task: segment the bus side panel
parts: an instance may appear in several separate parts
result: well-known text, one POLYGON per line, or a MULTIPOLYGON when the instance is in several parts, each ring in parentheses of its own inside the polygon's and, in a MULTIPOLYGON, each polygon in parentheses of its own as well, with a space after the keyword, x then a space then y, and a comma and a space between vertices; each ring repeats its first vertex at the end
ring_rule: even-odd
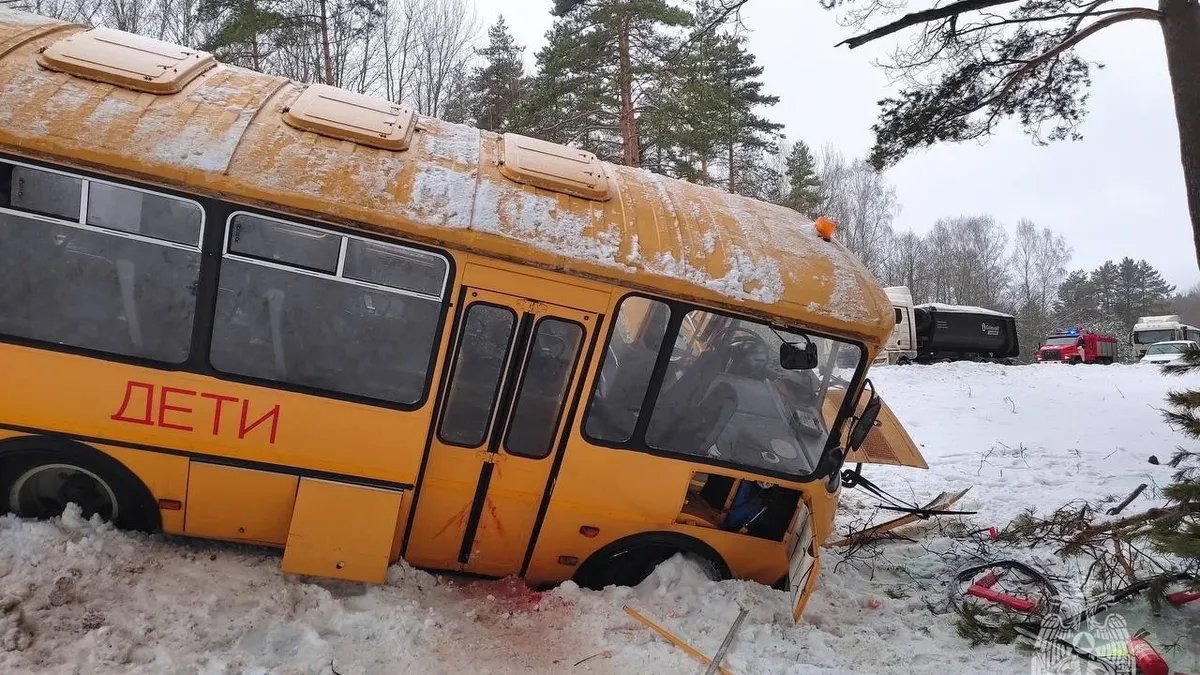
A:
POLYGON ((216 456, 412 484, 416 481, 432 404, 411 413, 240 383, 187 372, 172 372, 39 349, 0 344, 0 371, 6 374, 6 386, 0 389, 0 424, 122 443, 128 443, 205 456, 216 456))
POLYGON ((580 565, 598 549, 620 538, 645 532, 670 531, 688 535, 709 544, 721 555, 735 577, 752 579, 769 585, 777 581, 787 570, 786 543, 727 532, 717 529, 677 523, 693 473, 706 471, 710 467, 643 453, 597 447, 575 437, 567 450, 526 576, 531 583, 557 583, 572 577, 579 566, 563 564, 560 559, 575 558, 580 565), (579 531, 584 525, 599 528, 598 536, 586 537, 579 531))
POLYGON ((187 459, 183 457, 100 444, 89 444, 93 447, 119 461, 145 484, 155 499, 160 501, 160 512, 163 532, 171 534, 183 534, 185 526, 185 513, 189 468, 187 459), (161 501, 178 502, 180 508, 161 508, 161 501))
POLYGON ((192 462, 190 468, 185 534, 195 536, 281 546, 286 543, 297 491, 298 476, 196 462, 192 462))

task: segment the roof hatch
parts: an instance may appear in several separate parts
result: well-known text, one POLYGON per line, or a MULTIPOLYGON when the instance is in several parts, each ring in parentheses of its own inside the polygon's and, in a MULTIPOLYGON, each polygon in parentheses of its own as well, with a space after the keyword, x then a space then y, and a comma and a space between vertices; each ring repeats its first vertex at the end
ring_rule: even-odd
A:
POLYGON ((412 108, 328 85, 314 84, 308 86, 290 106, 283 116, 284 121, 293 127, 337 139, 350 141, 375 148, 399 151, 406 150, 409 146, 416 116, 412 108))
POLYGON ((542 188, 598 201, 605 201, 610 197, 608 181, 601 162, 593 153, 586 151, 507 132, 502 139, 502 159, 500 167, 501 173, 512 180, 542 188))
POLYGON ((216 65, 216 59, 209 53, 121 31, 105 28, 96 28, 69 36, 52 44, 41 53, 38 63, 49 69, 138 91, 155 94, 176 94, 198 76, 216 65))

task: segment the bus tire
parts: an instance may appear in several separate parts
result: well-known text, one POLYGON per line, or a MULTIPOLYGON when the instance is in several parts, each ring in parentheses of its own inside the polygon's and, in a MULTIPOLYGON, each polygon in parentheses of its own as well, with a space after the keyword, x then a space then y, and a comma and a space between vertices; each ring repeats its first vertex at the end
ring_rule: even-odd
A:
POLYGON ((45 437, 23 437, 0 442, 0 513, 13 513, 19 517, 42 519, 60 516, 68 501, 77 503, 86 519, 97 514, 120 529, 153 532, 161 530, 161 514, 151 492, 139 478, 117 460, 91 447, 69 439, 45 437))
POLYGON ((629 536, 615 541, 594 552, 580 567, 572 579, 581 587, 597 590, 610 586, 636 586, 646 579, 658 565, 677 554, 682 554, 702 566, 711 580, 718 581, 731 578, 731 573, 721 556, 709 545, 699 540, 682 534, 667 532, 653 532, 629 536))

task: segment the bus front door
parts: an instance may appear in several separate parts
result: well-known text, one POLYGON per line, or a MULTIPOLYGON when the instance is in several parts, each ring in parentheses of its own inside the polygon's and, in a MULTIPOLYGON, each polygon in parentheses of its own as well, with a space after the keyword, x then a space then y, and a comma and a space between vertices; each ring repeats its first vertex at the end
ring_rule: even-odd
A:
POLYGON ((504 576, 520 572, 563 433, 567 410, 584 370, 580 362, 597 320, 593 313, 476 288, 464 289, 454 344, 447 367, 448 375, 411 526, 403 556, 413 565, 491 576, 504 576))

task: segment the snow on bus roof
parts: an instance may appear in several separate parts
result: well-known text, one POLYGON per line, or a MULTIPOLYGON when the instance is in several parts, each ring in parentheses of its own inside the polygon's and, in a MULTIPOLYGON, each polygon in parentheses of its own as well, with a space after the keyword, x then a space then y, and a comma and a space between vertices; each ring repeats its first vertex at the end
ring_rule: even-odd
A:
POLYGON ((929 308, 940 312, 953 313, 962 313, 981 314, 1009 318, 1013 318, 1012 315, 997 311, 980 307, 945 304, 941 303, 924 303, 916 307, 929 308))
POLYGON ((0 149, 95 167, 332 221, 349 223, 367 230, 598 279, 624 287, 720 305, 740 311, 843 331, 879 344, 892 328, 891 305, 871 273, 841 244, 820 239, 811 220, 792 210, 621 165, 602 164, 610 186, 608 201, 594 201, 515 182, 499 172, 501 136, 421 116, 410 146, 406 151, 382 150, 295 129, 282 122, 282 112, 299 96, 303 86, 285 79, 223 64, 198 77, 177 95, 142 94, 37 67, 36 51, 85 28, 5 9, 0 12, 0 65, 0 149))

